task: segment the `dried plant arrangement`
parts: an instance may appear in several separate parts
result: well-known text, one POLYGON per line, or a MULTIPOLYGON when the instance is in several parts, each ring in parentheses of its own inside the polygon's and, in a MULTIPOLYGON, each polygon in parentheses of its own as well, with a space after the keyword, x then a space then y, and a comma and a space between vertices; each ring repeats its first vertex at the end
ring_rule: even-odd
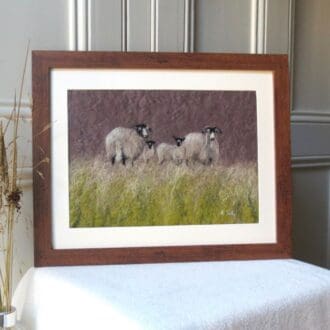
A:
MULTIPOLYGON (((17 144, 21 104, 23 89, 29 51, 29 45, 27 49, 18 98, 18 100, 15 93, 13 109, 7 123, 0 121, 0 250, 1 255, 0 262, 0 314, 12 313, 14 309, 12 305, 13 262, 14 230, 15 221, 21 207, 21 199, 23 192, 19 186, 20 176, 18 172, 18 148, 17 144), (9 124, 13 122, 13 131, 9 137, 9 124)), ((0 326, 7 326, 1 318, 0 326)))

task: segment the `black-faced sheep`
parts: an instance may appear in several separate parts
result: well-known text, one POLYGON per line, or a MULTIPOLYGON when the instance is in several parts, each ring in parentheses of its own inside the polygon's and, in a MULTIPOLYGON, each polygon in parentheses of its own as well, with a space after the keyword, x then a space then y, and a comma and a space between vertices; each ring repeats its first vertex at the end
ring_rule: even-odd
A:
POLYGON ((147 163, 152 160, 155 159, 156 155, 155 145, 155 141, 151 140, 149 140, 145 141, 145 145, 146 144, 143 151, 143 159, 145 163, 147 163))
POLYGON ((186 164, 188 165, 191 163, 199 162, 205 165, 216 164, 219 159, 219 144, 217 140, 217 134, 223 133, 220 128, 214 127, 205 127, 200 134, 197 132, 186 135, 183 145, 185 149, 185 156, 186 164))
POLYGON ((177 144, 173 145, 165 143, 161 143, 157 148, 158 164, 162 164, 167 161, 169 162, 173 161, 175 164, 179 165, 185 158, 185 150, 182 144, 185 139, 184 137, 177 137, 173 136, 174 139, 176 143, 177 144))
POLYGON ((139 124, 131 128, 118 127, 109 132, 105 139, 106 155, 108 160, 113 164, 121 161, 124 166, 128 162, 133 166, 134 161, 141 155, 145 146, 145 141, 149 136, 151 129, 145 124, 139 124))

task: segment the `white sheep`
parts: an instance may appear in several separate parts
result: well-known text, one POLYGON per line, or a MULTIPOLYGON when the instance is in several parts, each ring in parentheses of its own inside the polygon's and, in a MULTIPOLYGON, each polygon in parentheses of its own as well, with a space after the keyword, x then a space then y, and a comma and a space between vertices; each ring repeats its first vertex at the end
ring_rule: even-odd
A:
POLYGON ((155 159, 156 155, 155 145, 155 141, 151 140, 149 140, 145 141, 145 145, 146 144, 143 151, 143 159, 145 163, 147 163, 152 160, 155 159))
POLYGON ((183 136, 183 138, 179 137, 173 137, 176 143, 177 144, 173 145, 166 143, 161 143, 157 148, 158 163, 161 164, 165 162, 172 162, 172 161, 177 165, 179 165, 185 158, 185 150, 182 144, 185 139, 183 136))
POLYGON ((215 127, 205 127, 201 133, 196 132, 186 135, 183 145, 185 149, 185 159, 187 165, 199 162, 205 165, 208 165, 217 163, 219 158, 219 144, 216 135, 223 132, 219 128, 215 127))
POLYGON ((134 161, 141 155, 145 146, 145 141, 149 136, 151 129, 145 124, 139 124, 131 128, 118 127, 109 132, 105 139, 106 154, 107 158, 113 165, 117 162, 121 161, 124 166, 128 160, 133 167, 134 161))

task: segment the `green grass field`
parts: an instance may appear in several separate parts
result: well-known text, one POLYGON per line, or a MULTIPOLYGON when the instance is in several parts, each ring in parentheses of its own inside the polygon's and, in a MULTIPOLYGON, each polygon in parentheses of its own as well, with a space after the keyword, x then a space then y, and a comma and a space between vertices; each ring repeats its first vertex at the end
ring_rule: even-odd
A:
POLYGON ((142 164, 129 168, 118 165, 114 167, 101 161, 73 161, 70 165, 70 227, 134 226, 149 226, 172 225, 253 223, 258 222, 258 192, 257 169, 255 164, 236 165, 229 167, 218 166, 214 167, 198 166, 191 168, 169 164, 160 166, 156 164, 146 165, 142 164))

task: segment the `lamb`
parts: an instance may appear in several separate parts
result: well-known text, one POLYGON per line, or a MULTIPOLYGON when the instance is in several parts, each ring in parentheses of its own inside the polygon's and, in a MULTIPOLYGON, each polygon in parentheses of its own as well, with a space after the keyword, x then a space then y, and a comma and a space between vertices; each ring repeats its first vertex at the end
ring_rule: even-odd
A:
POLYGON ((184 161, 185 157, 185 147, 183 146, 182 145, 185 139, 185 137, 177 137, 173 136, 174 139, 176 143, 176 147, 174 148, 172 158, 175 164, 179 165, 180 164, 184 161))
POLYGON ((182 147, 182 144, 185 139, 184 137, 177 137, 173 136, 174 139, 176 143, 177 144, 173 145, 165 143, 161 143, 157 148, 158 164, 162 164, 166 161, 172 161, 177 165, 181 164, 184 159, 184 155, 185 151, 184 147, 182 147))
POLYGON ((214 127, 210 127, 208 126, 203 129, 201 133, 196 132, 186 135, 183 145, 185 149, 185 158, 186 164, 192 163, 199 162, 205 165, 208 165, 217 163, 219 158, 219 144, 216 135, 222 133, 221 129, 214 127))
POLYGON ((118 127, 109 132, 105 139, 106 155, 107 159, 114 165, 117 160, 117 162, 121 161, 124 166, 128 160, 133 167, 134 162, 142 153, 144 149, 145 145, 145 141, 149 136, 152 131, 146 124, 139 124, 131 128, 118 127))
POLYGON ((153 159, 154 159, 156 155, 156 151, 154 145, 155 145, 155 141, 151 140, 146 140, 148 141, 145 141, 146 146, 144 148, 143 155, 143 159, 145 163, 147 163, 153 159))

